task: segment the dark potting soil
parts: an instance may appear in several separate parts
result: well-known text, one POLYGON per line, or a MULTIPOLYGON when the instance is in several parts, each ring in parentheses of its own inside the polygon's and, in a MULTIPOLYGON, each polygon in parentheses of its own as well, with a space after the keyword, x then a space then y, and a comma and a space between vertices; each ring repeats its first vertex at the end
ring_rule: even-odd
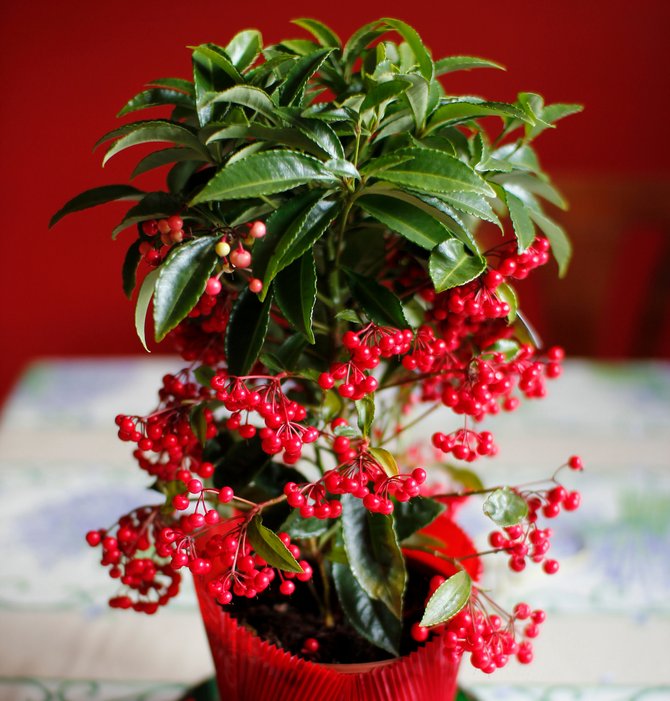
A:
MULTIPOLYGON (((223 608, 241 624, 249 628, 262 638, 290 652, 315 662, 338 664, 370 662, 392 659, 392 655, 366 640, 350 625, 337 603, 337 598, 334 591, 332 597, 334 626, 326 628, 316 600, 306 585, 298 583, 294 595, 287 597, 279 594, 277 581, 254 600, 235 598, 234 603, 223 608), (319 648, 315 654, 304 651, 304 644, 309 637, 318 640, 319 648)), ((419 646, 410 636, 411 624, 420 620, 425 604, 430 576, 410 569, 404 600, 404 618, 400 649, 401 655, 407 655, 419 646)))

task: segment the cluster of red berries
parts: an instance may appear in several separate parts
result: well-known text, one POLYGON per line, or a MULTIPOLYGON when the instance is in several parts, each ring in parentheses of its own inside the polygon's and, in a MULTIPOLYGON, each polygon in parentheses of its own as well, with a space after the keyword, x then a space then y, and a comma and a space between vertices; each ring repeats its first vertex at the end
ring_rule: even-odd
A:
POLYGON ((161 529, 157 507, 143 507, 123 516, 114 529, 89 531, 85 538, 91 547, 102 546, 101 564, 109 569, 109 575, 114 579, 118 579, 123 586, 122 592, 109 599, 109 605, 114 608, 131 609, 136 611, 151 614, 155 613, 159 606, 164 605, 179 592, 181 577, 164 561, 155 561, 158 553, 151 551, 161 529))
POLYGON ((288 464, 294 464, 300 459, 303 445, 317 440, 319 433, 316 428, 298 423, 306 418, 307 413, 304 407, 286 396, 281 387, 282 375, 274 376, 253 376, 237 377, 219 373, 212 378, 211 386, 216 392, 216 396, 231 413, 225 425, 230 431, 237 431, 242 438, 247 439, 254 437, 258 433, 263 451, 270 455, 275 455, 283 452, 283 461, 288 464), (249 421, 250 415, 256 413, 263 421, 265 426, 259 429, 249 421))
MULTIPOLYGON (((248 269, 252 261, 252 254, 242 244, 253 245, 254 240, 262 238, 266 235, 267 230, 264 222, 258 220, 249 224, 248 232, 243 236, 239 232, 232 230, 225 233, 215 247, 216 254, 222 259, 222 268, 224 273, 229 273, 236 269, 248 269)), ((222 287, 218 277, 213 277, 208 280, 206 292, 210 295, 218 295, 222 287)), ((248 287, 254 293, 260 293, 263 287, 262 281, 256 278, 250 278, 248 287)))
POLYGON ((447 435, 441 432, 436 432, 432 437, 432 442, 435 447, 445 453, 450 453, 457 459, 472 462, 480 456, 494 456, 497 452, 497 447, 494 443, 493 435, 487 431, 478 432, 463 427, 447 435))
POLYGON ((173 215, 169 217, 157 220, 153 219, 142 222, 141 229, 145 237, 140 244, 140 253, 147 264, 153 267, 157 266, 161 263, 170 247, 174 244, 179 243, 184 240, 183 219, 178 215, 173 215))
MULTIPOLYGON (((194 401, 201 401, 211 398, 210 390, 186 379, 187 372, 176 375, 164 375, 162 388, 159 392, 160 406, 150 415, 145 417, 118 415, 115 420, 119 429, 118 433, 120 440, 137 443, 138 449, 133 453, 141 468, 153 476, 166 481, 177 479, 187 481, 194 473, 202 477, 210 477, 214 471, 210 463, 202 461, 202 447, 191 426, 190 415, 194 401)), ((217 432, 213 414, 208 408, 203 411, 206 438, 212 438, 217 432)))

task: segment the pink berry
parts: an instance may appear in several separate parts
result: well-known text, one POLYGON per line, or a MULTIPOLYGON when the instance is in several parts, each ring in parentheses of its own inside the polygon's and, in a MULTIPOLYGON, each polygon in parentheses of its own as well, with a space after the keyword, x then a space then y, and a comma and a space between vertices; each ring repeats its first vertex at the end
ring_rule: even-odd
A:
POLYGON ((251 254, 241 246, 234 250, 230 254, 230 261, 235 267, 240 268, 246 268, 250 266, 251 260, 251 254))
POLYGON ((252 293, 257 294, 261 292, 263 288, 263 283, 260 279, 256 278, 252 278, 249 282, 249 289, 252 293))
POLYGON ((221 283, 219 279, 215 277, 210 277, 207 282, 205 290, 206 294, 211 296, 215 296, 219 294, 222 288, 221 283))
POLYGON ((249 232, 249 236, 256 239, 264 237, 266 234, 266 225, 261 221, 255 221, 251 226, 249 232))

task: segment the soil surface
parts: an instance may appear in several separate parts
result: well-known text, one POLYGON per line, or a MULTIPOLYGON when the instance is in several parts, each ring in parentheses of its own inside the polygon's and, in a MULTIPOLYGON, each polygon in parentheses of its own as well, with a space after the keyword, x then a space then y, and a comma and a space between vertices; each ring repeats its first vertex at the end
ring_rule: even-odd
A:
MULTIPOLYGON (((357 633, 347 620, 337 603, 337 596, 333 593, 332 597, 334 625, 326 629, 317 602, 308 585, 297 583, 296 592, 290 597, 282 596, 278 590, 278 583, 274 583, 256 599, 236 598, 233 604, 224 607, 226 611, 240 623, 248 627, 261 637, 290 652, 315 662, 339 664, 370 662, 392 659, 392 655, 374 645, 357 633), (319 648, 315 654, 304 651, 304 643, 309 637, 318 640, 319 648)), ((410 569, 404 602, 404 621, 400 649, 401 655, 406 655, 419 646, 411 637, 409 633, 412 624, 420 619, 424 609, 430 576, 410 569)))

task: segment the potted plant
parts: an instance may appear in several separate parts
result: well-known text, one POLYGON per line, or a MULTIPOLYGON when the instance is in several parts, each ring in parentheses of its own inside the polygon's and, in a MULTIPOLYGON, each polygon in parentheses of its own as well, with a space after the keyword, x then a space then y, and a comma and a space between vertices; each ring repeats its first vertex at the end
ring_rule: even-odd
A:
MULTIPOLYGON (((140 277, 134 323, 145 344, 145 316, 152 305, 155 340, 170 340, 187 365, 162 379, 157 408, 150 416, 118 415, 119 438, 135 445, 134 456, 162 502, 126 513, 114 529, 90 531, 87 538, 121 586, 110 605, 151 614, 177 594, 183 571, 193 573, 217 669, 221 698, 338 698, 453 699, 458 662, 466 651, 473 665, 489 673, 514 658, 527 664, 544 614, 524 602, 505 613, 477 586, 482 556, 454 521, 455 508, 464 498, 479 498, 493 526, 487 555, 507 557, 514 572, 533 565, 556 573, 544 520, 578 507, 580 494, 564 489, 557 473, 542 485, 483 484, 469 465, 497 454, 493 433, 478 427, 482 419, 544 394, 545 380, 560 375, 561 348, 542 349, 518 309, 513 284, 553 257, 564 274, 571 249, 564 231, 546 214, 542 200, 562 207, 564 200, 541 169, 531 141, 578 106, 545 103, 538 94, 521 93, 514 104, 449 94, 439 79, 452 71, 501 67, 485 59, 455 56, 434 61, 415 30, 400 20, 385 18, 359 28, 344 45, 328 27, 310 18, 295 21, 311 36, 264 47, 259 31, 242 31, 224 47, 206 43, 192 49, 193 79, 167 78, 154 81, 125 105, 119 116, 160 107, 168 117, 132 121, 104 135, 105 161, 133 145, 163 143, 140 159, 131 176, 166 167, 166 190, 146 192, 127 184, 99 187, 74 197, 52 219, 110 201, 135 200, 113 235, 129 229, 131 240, 123 268, 123 288, 130 298, 140 277)), ((575 455, 563 467, 582 469, 575 455)))

